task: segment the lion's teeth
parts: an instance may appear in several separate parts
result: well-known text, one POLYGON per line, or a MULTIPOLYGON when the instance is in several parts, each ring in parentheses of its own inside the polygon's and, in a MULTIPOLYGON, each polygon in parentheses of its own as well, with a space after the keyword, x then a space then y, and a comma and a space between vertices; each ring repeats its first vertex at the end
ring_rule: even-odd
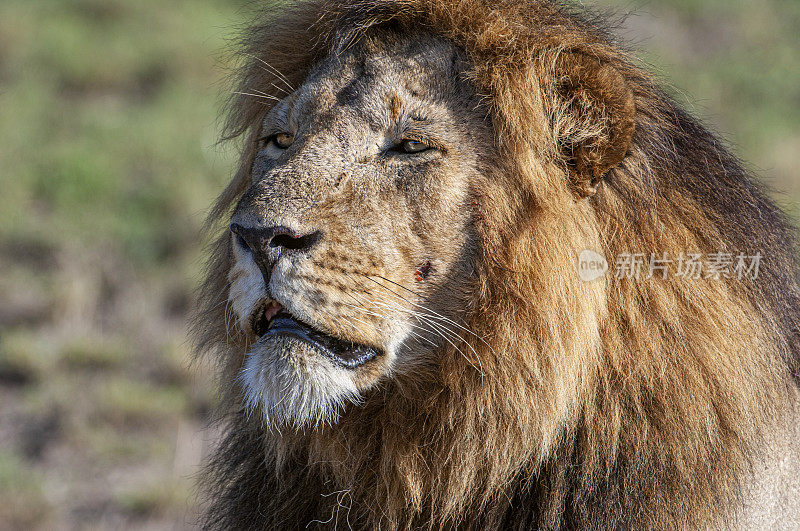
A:
POLYGON ((276 301, 271 301, 264 310, 264 314, 263 318, 268 322, 272 320, 275 315, 283 308, 281 304, 276 301))

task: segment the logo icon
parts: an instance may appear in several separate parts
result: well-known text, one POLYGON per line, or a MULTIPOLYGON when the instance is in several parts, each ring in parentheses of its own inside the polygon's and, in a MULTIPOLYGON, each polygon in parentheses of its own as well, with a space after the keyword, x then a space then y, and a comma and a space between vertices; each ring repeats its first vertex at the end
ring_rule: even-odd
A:
POLYGON ((578 255, 577 269, 578 275, 581 280, 585 282, 590 282, 599 279, 605 275, 609 268, 608 262, 604 256, 592 250, 584 250, 578 255))

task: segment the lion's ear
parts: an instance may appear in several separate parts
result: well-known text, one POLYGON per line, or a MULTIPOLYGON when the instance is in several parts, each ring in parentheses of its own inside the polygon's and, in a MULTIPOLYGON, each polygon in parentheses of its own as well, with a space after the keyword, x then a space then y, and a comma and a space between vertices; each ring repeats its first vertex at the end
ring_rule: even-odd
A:
POLYGON ((568 164, 571 184, 578 195, 584 198, 595 194, 599 183, 608 171, 619 164, 627 154, 634 133, 636 108, 633 93, 623 75, 614 67, 593 56, 580 52, 562 52, 556 61, 557 97, 560 101, 557 128, 558 140, 568 164))

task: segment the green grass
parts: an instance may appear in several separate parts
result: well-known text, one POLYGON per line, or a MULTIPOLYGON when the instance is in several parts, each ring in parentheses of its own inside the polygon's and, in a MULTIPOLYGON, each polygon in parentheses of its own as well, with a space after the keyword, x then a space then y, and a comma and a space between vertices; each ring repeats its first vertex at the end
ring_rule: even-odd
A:
MULTIPOLYGON (((0 301, 0 427, 4 446, 0 454, 0 528, 184 527, 194 504, 191 487, 206 437, 199 432, 216 397, 205 367, 189 370, 185 323, 193 289, 199 278, 202 244, 199 233, 205 211, 229 177, 236 153, 217 146, 219 101, 227 94, 225 48, 246 15, 248 0, 3 0, 0 5, 0 301)), ((771 184, 789 193, 779 198, 791 207, 800 196, 800 125, 800 4, 794 0, 739 1, 721 0, 585 0, 589 4, 642 11, 629 19, 626 32, 641 41, 643 59, 654 66, 679 100, 725 136, 743 158, 771 184)))
POLYGON ((632 36, 641 43, 641 56, 647 64, 652 65, 678 101, 718 132, 753 171, 778 191, 777 199, 797 217, 800 213, 797 203, 800 198, 800 169, 797 164, 800 129, 800 36, 796 30, 800 25, 800 3, 793 0, 773 0, 762 2, 748 2, 741 0, 613 0, 609 1, 593 0, 590 4, 613 7, 619 14, 632 10, 627 26, 635 28, 632 36))
POLYGON ((4 140, 0 161, 4 169, 0 202, 3 233, 25 235, 59 245, 66 239, 73 243, 110 245, 140 266, 156 265, 195 235, 198 217, 222 182, 231 159, 214 147, 217 87, 221 74, 214 56, 224 47, 222 27, 237 20, 233 2, 200 2, 169 4, 151 1, 138 2, 87 0, 69 3, 24 0, 4 2, 0 27, 3 42, 11 43, 3 53, 4 75, 13 77, 0 94, 0 135, 4 140))
POLYGON ((123 492, 117 495, 117 501, 123 509, 133 517, 147 517, 154 514, 159 515, 167 514, 184 508, 186 500, 192 497, 191 489, 187 489, 185 482, 158 483, 142 487, 135 490, 123 492))
POLYGON ((41 475, 29 470, 23 458, 17 454, 0 449, 0 496, 4 502, 0 506, 0 521, 4 528, 24 529, 43 524, 47 519, 50 509, 42 490, 42 480, 41 475))
POLYGON ((165 420, 171 420, 175 421, 186 411, 188 399, 184 390, 176 386, 155 385, 126 377, 110 377, 99 386, 92 401, 98 404, 97 412, 105 423, 109 423, 113 425, 144 425, 149 423, 157 424, 165 420))
POLYGON ((198 280, 202 246, 199 234, 206 208, 228 178, 235 154, 216 145, 221 83, 227 73, 223 54, 234 27, 243 20, 242 2, 223 0, 164 2, 149 0, 6 0, 0 4, 0 271, 0 297, 10 308, 0 315, 0 412, 15 423, 5 428, 11 448, 25 450, 30 437, 47 438, 37 455, 0 454, 0 490, 9 495, 3 482, 21 474, 37 478, 35 486, 15 489, 14 502, 0 510, 0 527, 42 525, 32 517, 41 502, 41 486, 69 489, 74 495, 57 503, 51 516, 60 527, 95 526, 107 521, 148 521, 157 526, 183 525, 195 468, 179 468, 174 427, 186 422, 200 430, 214 396, 206 379, 193 380, 187 366, 185 322, 191 290, 198 280), (36 430, 55 417, 58 428, 40 436, 36 430))

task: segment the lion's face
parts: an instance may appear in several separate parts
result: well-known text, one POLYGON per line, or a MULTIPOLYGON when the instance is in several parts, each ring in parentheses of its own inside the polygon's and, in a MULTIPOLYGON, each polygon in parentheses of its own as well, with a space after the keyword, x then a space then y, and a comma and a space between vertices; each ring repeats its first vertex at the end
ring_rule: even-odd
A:
POLYGON ((436 347, 456 339, 473 275, 476 235, 471 223, 473 209, 471 183, 480 176, 481 164, 492 148, 491 127, 471 86, 460 76, 464 60, 454 46, 423 33, 400 38, 383 32, 379 38, 368 39, 341 54, 328 56, 312 70, 300 88, 286 86, 286 96, 272 108, 263 121, 249 189, 240 200, 231 219, 231 265, 229 299, 244 333, 253 340, 240 377, 249 407, 260 410, 268 424, 298 426, 335 421, 343 404, 353 401, 382 378, 425 370, 436 347))

